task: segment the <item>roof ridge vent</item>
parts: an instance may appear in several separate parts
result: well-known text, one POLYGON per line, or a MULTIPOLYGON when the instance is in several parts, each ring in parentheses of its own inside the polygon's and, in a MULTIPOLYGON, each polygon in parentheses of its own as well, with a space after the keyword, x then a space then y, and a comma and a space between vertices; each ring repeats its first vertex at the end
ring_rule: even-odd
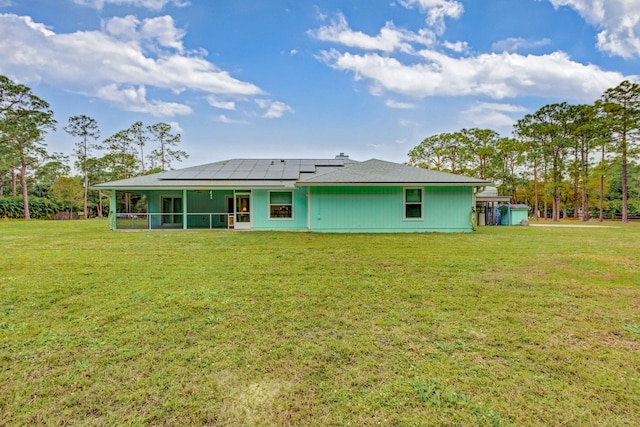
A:
POLYGON ((335 159, 338 160, 349 160, 349 155, 345 155, 344 152, 340 152, 340 154, 335 156, 335 159))

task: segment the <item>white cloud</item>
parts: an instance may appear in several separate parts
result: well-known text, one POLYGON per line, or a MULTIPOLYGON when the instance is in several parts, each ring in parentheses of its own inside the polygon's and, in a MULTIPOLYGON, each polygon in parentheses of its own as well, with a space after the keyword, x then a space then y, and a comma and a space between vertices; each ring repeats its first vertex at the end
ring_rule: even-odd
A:
POLYGON ((513 125, 516 120, 509 115, 512 114, 520 114, 526 111, 524 107, 508 104, 504 104, 480 102, 476 102, 467 109, 461 112, 460 116, 465 122, 469 122, 475 126, 482 127, 505 127, 513 125))
POLYGON ((183 52, 183 45, 181 40, 184 35, 184 32, 176 28, 172 16, 164 16, 146 19, 141 22, 133 14, 125 17, 116 17, 103 21, 102 26, 103 32, 119 40, 126 42, 141 42, 146 43, 145 47, 150 47, 152 51, 162 48, 174 49, 179 52, 183 52), (157 43, 157 47, 153 46, 157 43))
POLYGON ((459 41, 454 43, 444 41, 443 46, 452 51, 458 53, 466 53, 470 51, 469 47, 467 42, 461 42, 459 41))
POLYGON ((129 111, 144 111, 159 115, 188 114, 190 107, 170 102, 145 100, 145 88, 150 87, 179 94, 185 90, 203 92, 207 95, 221 95, 227 98, 244 98, 263 94, 262 90, 254 84, 238 80, 202 57, 182 52, 182 31, 175 28, 172 17, 158 17, 140 21, 134 16, 106 20, 101 31, 81 31, 58 35, 43 24, 33 22, 30 17, 23 17, 12 14, 0 14, 0 58, 0 74, 7 75, 23 82, 42 81, 68 91, 97 97, 113 103, 129 111), (123 102, 127 99, 137 101, 129 106, 123 102))
MULTIPOLYGON (((558 51, 542 55, 522 54, 515 52, 521 49, 542 47, 551 43, 549 39, 531 40, 512 38, 496 42, 492 47, 499 53, 472 53, 466 41, 451 42, 438 40, 437 35, 444 31, 444 18, 459 18, 465 10, 460 2, 449 0, 396 0, 399 5, 409 9, 417 8, 428 16, 427 23, 435 28, 436 33, 424 28, 417 34, 405 29, 398 29, 389 21, 375 37, 351 29, 343 15, 339 14, 326 26, 308 33, 321 40, 339 43, 341 47, 322 51, 316 58, 335 70, 352 72, 355 80, 369 83, 369 94, 377 96, 393 93, 420 99, 432 96, 470 96, 499 99, 535 96, 556 99, 562 98, 579 102, 593 102, 607 89, 617 85, 626 78, 621 72, 603 70, 597 65, 580 63, 572 60, 566 53, 558 51), (414 58, 407 59, 398 53, 410 53, 414 58)), ((485 117, 486 122, 501 124, 513 121, 506 112, 484 107, 490 114, 485 117)), ((626 5, 625 11, 639 10, 628 19, 635 23, 640 17, 640 0, 637 7, 626 5)), ((467 117, 477 122, 481 119, 476 106, 466 112, 467 117)), ((592 4, 584 0, 548 0, 560 4, 592 4)), ((403 105, 390 99, 385 104, 391 108, 399 108, 403 105)), ((620 0, 611 0, 615 4, 620 4, 620 0)))
MULTIPOLYGON (((564 52, 556 52, 545 55, 524 55, 511 52, 522 48, 543 46, 550 42, 546 39, 531 41, 515 38, 497 42, 493 47, 503 53, 487 53, 471 55, 467 42, 443 42, 439 45, 460 55, 453 57, 437 50, 435 35, 424 30, 417 34, 405 29, 398 29, 389 21, 375 37, 351 29, 344 15, 339 13, 331 20, 329 25, 310 31, 310 35, 320 40, 340 43, 345 49, 354 48, 375 52, 363 53, 345 52, 334 49, 321 52, 317 58, 334 69, 353 72, 356 80, 367 80, 371 82, 370 93, 377 96, 390 92, 421 98, 429 96, 482 96, 498 99, 528 95, 560 97, 583 101, 592 101, 599 96, 608 88, 616 85, 625 78, 621 73, 605 71, 594 65, 586 65, 572 61, 564 52), (394 56, 397 52, 410 53, 420 59, 404 62, 394 56)), ((462 3, 446 0, 397 0, 405 8, 418 8, 423 12, 440 18, 434 20, 446 17, 458 18, 463 12, 462 3)))
POLYGON ((136 39, 138 35, 137 28, 141 22, 133 15, 129 15, 124 17, 115 17, 102 22, 102 28, 104 32, 116 38, 130 41, 136 39))
POLYGON ((232 119, 227 116, 223 114, 214 117, 214 120, 221 123, 232 124, 247 124, 247 122, 242 120, 240 120, 232 119))
POLYGON ((207 102, 213 107, 216 108, 228 110, 235 110, 236 108, 236 103, 233 101, 223 101, 212 95, 210 95, 206 97, 207 102))
POLYGON ((416 121, 412 120, 404 119, 402 119, 398 121, 399 125, 405 127, 415 127, 420 126, 420 123, 416 121))
POLYGON ((601 30, 598 36, 597 47, 603 51, 626 58, 636 57, 640 56, 640 2, 635 0, 549 0, 555 8, 566 6, 570 7, 577 11, 588 23, 601 30))
POLYGON ((261 116, 264 118, 279 118, 283 116, 285 112, 295 112, 292 108, 284 103, 279 101, 275 101, 260 99, 256 99, 255 101, 261 109, 268 110, 261 116))
POLYGON ((74 0, 75 3, 82 6, 91 7, 100 10, 107 4, 112 4, 118 6, 130 6, 149 9, 156 11, 162 10, 166 5, 170 3, 177 7, 184 7, 189 5, 190 2, 178 0, 74 0))
POLYGON ((420 52, 424 62, 409 65, 402 63, 397 59, 372 53, 361 55, 330 50, 321 52, 320 59, 333 69, 353 72, 356 80, 367 79, 371 81, 371 90, 375 93, 387 91, 420 98, 431 96, 484 96, 496 99, 526 95, 561 97, 584 101, 592 101, 601 95, 607 88, 615 86, 624 79, 622 73, 605 71, 594 65, 585 65, 572 61, 565 53, 559 52, 539 56, 504 53, 500 54, 491 53, 468 57, 454 58, 432 50, 424 50, 420 52))
POLYGON ((322 22, 326 21, 328 18, 328 16, 322 12, 318 6, 314 4, 313 8, 314 8, 317 19, 322 22))
POLYGON ((193 113, 190 107, 183 104, 168 102, 164 102, 156 100, 151 101, 147 101, 146 96, 146 90, 144 86, 135 87, 131 86, 121 87, 115 84, 110 84, 97 90, 96 96, 100 98, 111 102, 117 105, 125 111, 148 113, 160 117, 172 117, 176 115, 187 115, 193 113))
MULTIPOLYGON (((25 25, 36 33, 39 33, 46 37, 54 36, 56 34, 50 30, 47 26, 41 23, 37 23, 33 21, 31 17, 25 16, 23 19, 25 25)), ((0 17, 7 16, 14 16, 16 15, 4 14, 0 14, 0 17)))
POLYGON ((411 109, 416 108, 416 105, 412 103, 403 102, 399 102, 394 100, 389 99, 385 101, 385 105, 390 108, 397 109, 411 109))
POLYGON ((543 46, 550 44, 551 41, 547 38, 539 40, 534 41, 530 41, 523 38, 508 38, 493 43, 491 49, 495 52, 515 52, 522 49, 531 48, 535 48, 543 46))
POLYGON ((314 30, 309 30, 308 34, 319 40, 337 43, 350 47, 360 48, 366 50, 377 50, 390 53, 396 50, 407 53, 414 53, 414 48, 412 43, 428 46, 433 44, 434 40, 434 35, 427 30, 423 30, 416 34, 416 33, 403 29, 396 28, 392 22, 387 22, 380 32, 377 36, 371 36, 358 31, 352 30, 343 14, 339 13, 330 21, 330 24, 314 30))
POLYGON ((461 2, 450 0, 398 0, 400 4, 406 8, 410 9, 416 6, 420 9, 419 10, 427 15, 427 24, 434 28, 437 34, 442 34, 445 29, 444 18, 451 18, 455 19, 460 17, 464 13, 464 8, 461 2))
POLYGON ((149 19, 145 19, 140 29, 140 33, 144 39, 156 40, 162 47, 175 49, 180 53, 183 49, 183 45, 181 40, 185 33, 175 27, 173 18, 170 16, 162 16, 149 19))
POLYGON ((167 123, 171 126, 172 131, 178 133, 183 133, 184 131, 183 129, 178 122, 172 121, 167 123))

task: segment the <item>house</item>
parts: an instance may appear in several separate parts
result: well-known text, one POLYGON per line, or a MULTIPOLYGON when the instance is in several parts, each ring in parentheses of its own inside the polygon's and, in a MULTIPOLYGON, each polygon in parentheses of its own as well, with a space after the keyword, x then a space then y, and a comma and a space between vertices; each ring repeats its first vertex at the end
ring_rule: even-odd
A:
POLYGON ((135 228, 182 228, 274 230, 289 230, 323 232, 467 232, 473 230, 475 199, 476 191, 491 183, 483 180, 374 159, 358 162, 342 154, 333 159, 235 159, 95 185, 91 187, 110 194, 111 206, 115 206, 124 192, 131 198, 138 198, 136 213, 110 212, 110 229, 135 228))

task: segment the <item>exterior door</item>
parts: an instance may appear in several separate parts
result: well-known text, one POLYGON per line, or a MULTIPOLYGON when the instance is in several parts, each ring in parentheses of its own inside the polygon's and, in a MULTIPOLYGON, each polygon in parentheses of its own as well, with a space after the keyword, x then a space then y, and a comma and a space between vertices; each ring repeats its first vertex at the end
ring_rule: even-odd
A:
POLYGON ((176 225, 174 226, 182 225, 183 218, 182 211, 183 204, 182 201, 182 197, 162 197, 162 225, 176 225))
POLYGON ((236 193, 235 198, 235 220, 234 229, 251 229, 252 225, 251 210, 251 204, 250 193, 236 193))

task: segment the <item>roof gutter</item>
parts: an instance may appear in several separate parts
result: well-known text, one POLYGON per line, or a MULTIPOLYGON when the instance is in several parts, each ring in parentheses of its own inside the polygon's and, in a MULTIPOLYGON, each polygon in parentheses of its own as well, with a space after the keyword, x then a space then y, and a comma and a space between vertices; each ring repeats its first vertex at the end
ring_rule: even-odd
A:
POLYGON ((271 184, 259 185, 252 184, 250 185, 232 185, 228 186, 214 185, 190 186, 156 186, 158 185, 150 186, 90 186, 89 189, 107 191, 113 190, 124 191, 166 191, 173 190, 177 191, 184 190, 210 190, 259 189, 288 189, 295 188, 291 185, 283 185, 279 186, 271 184))

